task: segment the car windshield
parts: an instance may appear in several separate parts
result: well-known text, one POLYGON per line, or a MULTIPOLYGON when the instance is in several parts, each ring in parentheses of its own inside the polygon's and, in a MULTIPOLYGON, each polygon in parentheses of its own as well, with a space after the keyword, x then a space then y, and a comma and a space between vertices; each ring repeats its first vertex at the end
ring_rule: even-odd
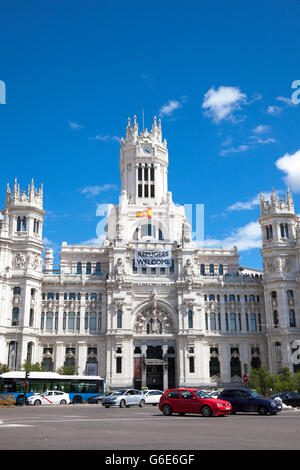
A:
POLYGON ((119 390, 112 393, 112 395, 123 395, 126 391, 126 389, 122 390, 119 390))
POLYGON ((255 398, 264 398, 262 395, 253 390, 250 390, 249 392, 252 397, 255 398))
POLYGON ((212 397, 205 392, 200 390, 193 390, 193 393, 200 398, 210 398, 212 397))

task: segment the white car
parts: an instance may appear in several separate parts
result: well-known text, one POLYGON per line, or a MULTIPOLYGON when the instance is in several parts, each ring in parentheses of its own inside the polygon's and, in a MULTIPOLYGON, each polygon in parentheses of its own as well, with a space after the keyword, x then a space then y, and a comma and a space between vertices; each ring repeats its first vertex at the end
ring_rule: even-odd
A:
POLYGON ((46 391, 46 392, 39 394, 35 394, 26 399, 26 404, 31 405, 37 405, 48 404, 46 405, 55 404, 69 404, 70 402, 69 394, 59 391, 46 391))
POLYGON ((144 393, 145 404, 151 404, 154 406, 155 406, 159 403, 160 399, 164 392, 159 390, 145 390, 144 393))

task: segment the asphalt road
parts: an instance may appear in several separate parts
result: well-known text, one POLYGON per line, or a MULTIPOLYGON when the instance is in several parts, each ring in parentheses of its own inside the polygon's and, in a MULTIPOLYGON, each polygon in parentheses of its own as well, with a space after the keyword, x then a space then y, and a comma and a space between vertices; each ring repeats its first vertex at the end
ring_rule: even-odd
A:
POLYGON ((205 418, 199 415, 172 416, 168 417, 163 416, 157 407, 149 405, 144 408, 134 407, 122 409, 118 408, 106 409, 100 405, 81 404, 83 405, 29 406, 10 408, 0 408, 0 450, 141 450, 190 450, 298 450, 300 446, 299 436, 300 426, 300 410, 285 410, 275 416, 260 416, 256 414, 237 414, 233 416, 205 418))

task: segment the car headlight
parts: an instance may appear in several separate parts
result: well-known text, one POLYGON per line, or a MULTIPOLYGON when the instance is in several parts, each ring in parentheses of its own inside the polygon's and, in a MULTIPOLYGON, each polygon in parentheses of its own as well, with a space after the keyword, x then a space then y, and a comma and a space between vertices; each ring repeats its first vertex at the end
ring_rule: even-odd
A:
POLYGON ((279 405, 279 402, 271 402, 271 406, 276 407, 279 405))
POLYGON ((217 403, 218 408, 219 407, 223 407, 224 405, 225 404, 217 403))

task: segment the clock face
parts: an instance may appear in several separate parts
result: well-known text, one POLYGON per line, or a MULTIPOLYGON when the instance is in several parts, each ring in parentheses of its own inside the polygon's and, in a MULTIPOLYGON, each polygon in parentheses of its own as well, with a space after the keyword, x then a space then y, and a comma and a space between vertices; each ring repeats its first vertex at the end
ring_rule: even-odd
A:
POLYGON ((143 153, 146 154, 150 154, 151 152, 151 148, 148 146, 143 146, 142 149, 143 153))

